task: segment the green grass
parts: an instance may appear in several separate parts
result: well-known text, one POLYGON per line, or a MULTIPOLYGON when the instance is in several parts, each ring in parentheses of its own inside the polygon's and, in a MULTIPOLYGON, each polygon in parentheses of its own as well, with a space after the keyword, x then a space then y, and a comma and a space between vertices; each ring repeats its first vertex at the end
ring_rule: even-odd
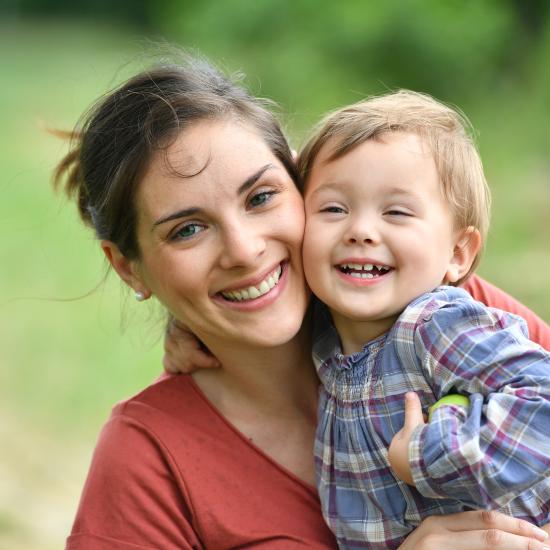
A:
MULTIPOLYGON (((113 276, 86 298, 72 299, 90 292, 103 278, 105 265, 94 237, 79 223, 73 205, 51 192, 50 173, 65 151, 65 145, 45 132, 45 126, 71 128, 84 109, 100 94, 132 70, 126 61, 139 58, 142 47, 128 29, 70 23, 34 23, 0 27, 0 64, 2 68, 0 160, 2 167, 0 213, 0 311, 1 327, 0 366, 0 434, 4 443, 0 459, 0 538, 9 548, 59 548, 71 521, 95 437, 112 404, 143 387, 160 373, 162 312, 149 304, 135 304, 113 276)), ((545 122, 550 119, 541 89, 548 89, 547 76, 529 84, 531 99, 511 90, 498 97, 481 98, 467 110, 480 132, 480 145, 494 193, 494 215, 488 250, 479 272, 529 305, 545 319, 550 320, 550 295, 548 291, 550 219, 550 188, 545 122)), ((302 130, 305 123, 319 114, 314 105, 339 106, 339 80, 326 77, 324 94, 310 103, 306 82, 297 84, 296 98, 288 99, 293 125, 302 130)), ((241 67, 254 67, 258 59, 242 59, 241 67)), ((290 63, 292 59, 277 59, 278 64, 290 63)), ((321 72, 322 60, 315 59, 321 72)), ((270 55, 278 55, 274 45, 270 55)))

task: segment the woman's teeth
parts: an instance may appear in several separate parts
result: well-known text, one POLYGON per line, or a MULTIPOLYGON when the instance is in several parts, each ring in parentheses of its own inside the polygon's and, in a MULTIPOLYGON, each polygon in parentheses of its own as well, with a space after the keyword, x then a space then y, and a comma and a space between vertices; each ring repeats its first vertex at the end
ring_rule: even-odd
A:
POLYGON ((280 264, 273 272, 256 286, 251 286, 238 290, 225 292, 221 292, 221 295, 226 299, 232 301, 239 301, 256 299, 269 292, 272 288, 278 284, 282 271, 280 264))
POLYGON ((337 267, 343 272, 355 278, 369 279, 383 275, 392 269, 391 267, 385 265, 371 264, 365 264, 350 263, 341 265, 337 267))

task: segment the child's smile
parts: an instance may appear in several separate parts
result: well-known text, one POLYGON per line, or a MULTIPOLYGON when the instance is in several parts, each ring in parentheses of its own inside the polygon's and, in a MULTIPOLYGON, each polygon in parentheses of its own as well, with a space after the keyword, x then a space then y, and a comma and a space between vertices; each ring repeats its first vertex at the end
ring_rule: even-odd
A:
POLYGON ((363 259, 353 259, 340 263, 335 266, 346 279, 351 277, 353 283, 362 284, 374 284, 383 277, 389 274, 394 269, 390 266, 377 264, 375 260, 363 259))
POLYGON ((413 299, 445 282, 457 281, 454 265, 457 235, 451 210, 445 198, 432 154, 416 134, 396 132, 385 134, 382 138, 363 142, 341 157, 329 161, 331 150, 330 143, 322 149, 315 161, 308 180, 305 197, 306 211, 306 226, 304 242, 304 266, 308 282, 314 293, 329 306, 346 351, 360 347, 369 340, 387 331, 401 312, 413 299), (350 342, 350 334, 357 339, 356 345, 350 342))

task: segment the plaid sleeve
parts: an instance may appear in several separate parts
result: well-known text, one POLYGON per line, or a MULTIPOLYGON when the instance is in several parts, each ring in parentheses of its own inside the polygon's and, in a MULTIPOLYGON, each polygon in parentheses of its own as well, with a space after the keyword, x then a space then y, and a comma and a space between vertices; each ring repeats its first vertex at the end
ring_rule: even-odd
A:
POLYGON ((409 459, 416 488, 427 497, 453 497, 472 507, 496 508, 503 506, 522 492, 548 477, 550 469, 550 353, 528 340, 523 323, 519 318, 487 307, 473 300, 465 299, 446 304, 425 317, 415 328, 415 349, 418 358, 431 378, 437 399, 450 392, 470 395, 470 406, 468 410, 452 406, 441 407, 435 411, 431 422, 415 431, 409 450, 409 459))

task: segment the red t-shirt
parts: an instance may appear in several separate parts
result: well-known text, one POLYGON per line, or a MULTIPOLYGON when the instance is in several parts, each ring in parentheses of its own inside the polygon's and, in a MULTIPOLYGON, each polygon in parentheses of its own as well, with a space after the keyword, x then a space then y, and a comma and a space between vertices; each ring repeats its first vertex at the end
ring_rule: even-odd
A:
MULTIPOLYGON (((276 463, 229 424, 204 396, 189 375, 165 377, 136 396, 116 406, 98 441, 73 528, 67 543, 68 550, 123 550, 156 549, 165 550, 206 548, 218 550, 229 548, 299 549, 303 548, 336 549, 336 544, 322 517, 316 490, 276 463)), ((466 287, 477 298, 492 306, 527 316, 532 337, 550 349, 550 327, 503 292, 474 277, 466 287)))
POLYGON ((206 399, 189 375, 179 375, 163 379, 129 400, 116 406, 110 419, 101 432, 67 548, 71 550, 82 549, 107 550, 154 549, 167 550, 204 548, 220 550, 225 548, 300 549, 304 548, 335 549, 337 544, 323 520, 316 490, 273 461, 229 424, 206 399))

